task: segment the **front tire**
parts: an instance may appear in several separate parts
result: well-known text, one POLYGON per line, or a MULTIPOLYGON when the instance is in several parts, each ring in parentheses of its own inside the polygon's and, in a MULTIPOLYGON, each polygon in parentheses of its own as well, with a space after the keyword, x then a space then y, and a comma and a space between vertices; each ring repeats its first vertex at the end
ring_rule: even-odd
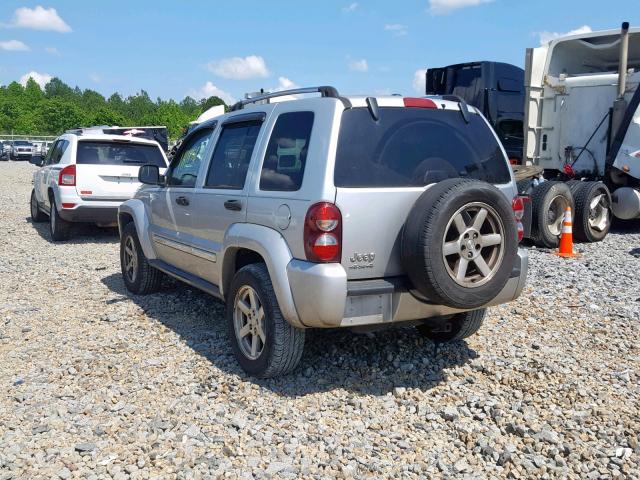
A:
POLYGON ((473 335, 480 329, 486 316, 486 308, 472 311, 460 313, 443 319, 435 320, 431 319, 416 327, 422 335, 434 341, 441 342, 452 342, 464 339, 473 335))
POLYGON ((163 273, 150 265, 142 250, 134 223, 130 222, 124 227, 120 244, 120 253, 121 269, 124 283, 126 287, 131 293, 144 295, 157 292, 161 285, 163 273))
POLYGON ((34 223, 41 223, 47 220, 47 216, 41 210, 38 204, 35 192, 36 191, 32 189, 30 202, 31 218, 34 223))
POLYGON ((71 229, 71 224, 60 217, 56 205, 55 198, 51 194, 50 201, 50 205, 49 224, 51 237, 53 241, 62 241, 66 240, 70 237, 71 229))
POLYGON ((236 358, 243 370, 250 375, 261 378, 275 377, 289 373, 295 369, 301 359, 304 347, 305 331, 289 324, 282 316, 267 268, 263 263, 246 265, 235 274, 227 296, 227 323, 229 339, 236 358))

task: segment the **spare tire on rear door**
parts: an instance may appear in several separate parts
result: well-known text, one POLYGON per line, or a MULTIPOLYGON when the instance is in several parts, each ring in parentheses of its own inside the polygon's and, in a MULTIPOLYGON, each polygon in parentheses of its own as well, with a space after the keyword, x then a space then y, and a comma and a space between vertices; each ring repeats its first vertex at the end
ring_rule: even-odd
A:
POLYGON ((404 229, 401 248, 402 264, 416 290, 431 301, 454 308, 469 309, 479 308, 494 299, 504 287, 510 276, 516 258, 518 245, 517 232, 513 209, 503 194, 493 185, 479 181, 463 179, 449 179, 429 187, 418 199, 408 217, 404 229))

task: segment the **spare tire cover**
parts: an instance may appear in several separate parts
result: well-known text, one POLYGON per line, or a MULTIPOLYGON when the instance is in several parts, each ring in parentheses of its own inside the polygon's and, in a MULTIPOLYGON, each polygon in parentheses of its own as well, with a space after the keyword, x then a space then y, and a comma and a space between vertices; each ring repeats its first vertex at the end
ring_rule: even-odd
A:
POLYGON ((486 305, 498 295, 510 277, 516 259, 518 246, 517 231, 513 209, 503 194, 494 186, 485 182, 458 178, 443 181, 428 188, 416 201, 407 219, 403 232, 401 247, 401 258, 403 267, 417 291, 432 302, 459 309, 474 309, 486 305))

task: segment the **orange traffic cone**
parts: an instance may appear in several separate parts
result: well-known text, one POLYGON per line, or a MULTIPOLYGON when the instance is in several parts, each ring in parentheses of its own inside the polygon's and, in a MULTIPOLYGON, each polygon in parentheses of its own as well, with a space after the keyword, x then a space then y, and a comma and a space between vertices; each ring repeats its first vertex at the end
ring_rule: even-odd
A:
POLYGON ((561 233, 559 248, 558 252, 555 254, 562 257, 576 257, 580 255, 573 252, 572 218, 572 210, 570 206, 567 206, 564 216, 563 223, 563 227, 561 233))

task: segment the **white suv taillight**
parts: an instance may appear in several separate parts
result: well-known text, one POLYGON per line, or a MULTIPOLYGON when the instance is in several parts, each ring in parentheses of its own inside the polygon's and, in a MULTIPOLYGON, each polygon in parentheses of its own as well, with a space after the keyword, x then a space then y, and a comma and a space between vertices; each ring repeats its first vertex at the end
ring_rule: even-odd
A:
POLYGON ((304 244, 306 257, 309 261, 322 263, 337 262, 341 261, 342 222, 340 210, 334 204, 326 202, 322 202, 312 205, 309 209, 306 216, 304 228, 304 244))
POLYGON ((522 241, 524 234, 524 227, 522 222, 525 212, 525 203, 526 197, 517 196, 513 198, 512 205, 516 222, 517 228, 518 238, 518 242, 522 241))
POLYGON ((58 181, 58 185, 63 186, 76 186, 76 164, 71 164, 64 168, 60 171, 58 181))

